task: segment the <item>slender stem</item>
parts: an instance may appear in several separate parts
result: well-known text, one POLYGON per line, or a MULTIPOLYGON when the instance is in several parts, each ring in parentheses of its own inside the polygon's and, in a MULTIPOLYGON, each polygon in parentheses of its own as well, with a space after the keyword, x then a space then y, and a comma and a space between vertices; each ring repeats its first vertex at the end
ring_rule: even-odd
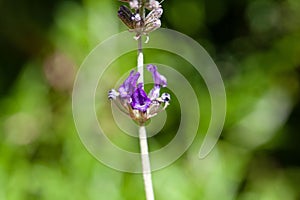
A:
MULTIPOLYGON (((141 125, 139 128, 139 134, 140 146, 141 156, 142 166, 144 185, 147 200, 154 200, 154 195, 152 182, 151 171, 150 161, 148 149, 147 137, 146 130, 145 126, 141 125)), ((141 36, 138 40, 138 50, 137 67, 139 74, 140 72, 140 76, 138 82, 138 83, 142 83, 144 82, 143 75, 143 66, 144 62, 143 59, 142 42, 142 38, 141 36)))
POLYGON ((138 83, 144 83, 144 79, 143 72, 144 71, 143 67, 144 63, 143 54, 142 39, 142 38, 141 36, 138 40, 138 50, 137 65, 137 70, 140 74, 140 76, 138 80, 138 83))
MULTIPOLYGON (((142 40, 142 36, 140 36, 138 40, 138 52, 137 65, 137 69, 140 74, 140 76, 138 80, 138 83, 143 83, 144 81, 143 71, 144 71, 143 65, 144 65, 143 51, 142 40)), ((139 1, 141 5, 140 10, 139 8, 139 13, 143 21, 145 18, 145 10, 144 6, 145 4, 145 0, 139 0, 139 1)))
MULTIPOLYGON (((140 125, 139 130, 140 149, 141 153, 142 171, 143 173, 144 187, 146 195, 146 200, 154 200, 153 184, 152 183, 151 170, 149 154, 148 150, 148 146, 146 129, 144 125, 140 125)), ((143 54, 142 37, 139 37, 138 41, 138 45, 137 66, 137 70, 140 74, 140 76, 138 80, 138 83, 144 83, 144 61, 143 54)), ((140 14, 143 20, 145 17, 145 10, 144 6, 145 4, 145 0, 140 0, 141 5, 142 5, 139 11, 140 14)))
POLYGON ((142 163, 143 177, 145 190, 146 196, 146 200, 154 200, 154 195, 152 181, 151 173, 151 169, 149 155, 148 150, 147 137, 146 130, 145 126, 140 126, 139 129, 139 137, 140 141, 141 157, 142 163))

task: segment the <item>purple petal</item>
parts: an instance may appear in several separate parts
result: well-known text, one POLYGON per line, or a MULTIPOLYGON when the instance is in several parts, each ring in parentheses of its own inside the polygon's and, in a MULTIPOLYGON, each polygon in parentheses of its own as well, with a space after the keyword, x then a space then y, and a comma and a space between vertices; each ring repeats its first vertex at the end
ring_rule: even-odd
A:
POLYGON ((132 96, 131 95, 132 100, 131 104, 132 108, 140 111, 145 112, 147 110, 151 103, 151 101, 147 96, 147 95, 143 89, 142 86, 143 86, 142 83, 139 83, 136 90, 134 92, 132 96))
POLYGON ((132 95, 136 88, 136 84, 138 79, 140 75, 139 73, 132 70, 130 73, 130 75, 128 77, 119 88, 120 97, 123 98, 130 98, 131 94, 132 95))
POLYGON ((156 85, 156 83, 149 93, 149 95, 148 95, 151 100, 153 100, 159 97, 160 95, 160 85, 156 85))
POLYGON ((157 67, 154 65, 149 65, 147 66, 148 72, 149 70, 152 74, 155 85, 160 85, 162 87, 166 87, 167 85, 167 79, 157 71, 157 67))

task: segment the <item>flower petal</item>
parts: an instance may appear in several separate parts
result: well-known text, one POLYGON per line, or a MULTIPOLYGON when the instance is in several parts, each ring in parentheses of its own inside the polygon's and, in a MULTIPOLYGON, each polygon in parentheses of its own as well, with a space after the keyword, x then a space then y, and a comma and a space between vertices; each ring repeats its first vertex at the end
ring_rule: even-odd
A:
POLYGON ((141 83, 139 83, 136 90, 134 92, 132 96, 131 95, 132 100, 131 104, 132 108, 143 112, 146 112, 151 103, 151 101, 147 96, 146 92, 144 91, 142 87, 144 85, 141 83))
POLYGON ((160 96, 160 85, 155 84, 154 86, 149 93, 149 95, 148 95, 151 100, 154 100, 160 96))
POLYGON ((152 74, 155 85, 160 85, 162 87, 166 87, 167 85, 167 79, 157 71, 157 67, 155 65, 151 65, 151 64, 147 66, 147 70, 151 72, 152 74))
POLYGON ((136 84, 138 79, 140 75, 139 73, 132 70, 130 73, 130 75, 128 77, 119 88, 120 97, 123 98, 130 98, 131 94, 132 95, 136 88, 136 84))

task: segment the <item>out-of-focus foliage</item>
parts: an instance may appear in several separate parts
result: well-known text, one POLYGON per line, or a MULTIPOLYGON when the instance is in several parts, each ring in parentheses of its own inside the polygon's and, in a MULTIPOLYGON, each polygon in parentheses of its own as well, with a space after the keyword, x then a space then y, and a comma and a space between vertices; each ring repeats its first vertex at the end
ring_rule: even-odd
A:
MULTIPOLYGON (((163 4, 164 12, 162 19, 162 27, 171 28, 191 36, 206 48, 217 64, 224 80, 227 94, 227 119, 221 138, 215 148, 207 158, 199 160, 197 156, 198 150, 210 119, 210 107, 209 96, 201 79, 184 60, 171 59, 169 55, 145 50, 146 62, 167 62, 187 77, 196 90, 201 108, 201 122, 198 135, 190 149, 174 164, 153 174, 154 189, 157 199, 188 200, 250 200, 254 199, 271 200, 292 200, 300 199, 300 162, 299 133, 300 105, 299 101, 300 31, 300 0, 257 0, 251 1, 225 0, 165 0, 163 4)), ((52 200, 67 199, 103 199, 107 200, 136 199, 144 199, 144 194, 141 175, 121 173, 102 165, 88 153, 82 144, 76 132, 71 109, 71 92, 76 72, 86 55, 99 43, 114 34, 126 29, 118 19, 116 13, 120 4, 117 0, 53 1, 7 1, 0 1, 0 144, 0 199, 7 200, 46 199, 52 200)), ((174 103, 168 110, 168 121, 162 132, 150 140, 150 149, 158 148, 171 140, 178 121, 177 112, 179 104, 174 103)), ((109 70, 113 80, 134 66, 136 53, 132 53, 112 64, 117 66, 109 70)), ((117 138, 112 135, 111 140, 122 145, 122 138, 117 138)), ((99 107, 109 105, 108 102, 99 102, 99 107)), ((136 152, 138 147, 123 147, 136 152)))

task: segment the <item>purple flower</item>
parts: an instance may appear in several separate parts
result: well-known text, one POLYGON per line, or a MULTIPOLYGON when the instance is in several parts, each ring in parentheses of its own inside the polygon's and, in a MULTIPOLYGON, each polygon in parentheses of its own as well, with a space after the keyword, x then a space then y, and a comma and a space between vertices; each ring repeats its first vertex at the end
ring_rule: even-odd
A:
POLYGON ((139 73, 132 70, 129 75, 127 79, 119 86, 118 92, 113 89, 109 91, 108 95, 109 99, 118 105, 120 109, 129 115, 133 119, 143 123, 150 118, 154 116, 159 112, 165 109, 169 104, 170 99, 170 95, 164 92, 160 97, 160 89, 167 86, 167 82, 166 78, 157 71, 157 67, 153 65, 148 65, 147 67, 148 71, 152 73, 153 80, 154 82, 154 86, 149 93, 149 95, 144 91, 143 87, 143 83, 136 83, 140 75, 139 73))

